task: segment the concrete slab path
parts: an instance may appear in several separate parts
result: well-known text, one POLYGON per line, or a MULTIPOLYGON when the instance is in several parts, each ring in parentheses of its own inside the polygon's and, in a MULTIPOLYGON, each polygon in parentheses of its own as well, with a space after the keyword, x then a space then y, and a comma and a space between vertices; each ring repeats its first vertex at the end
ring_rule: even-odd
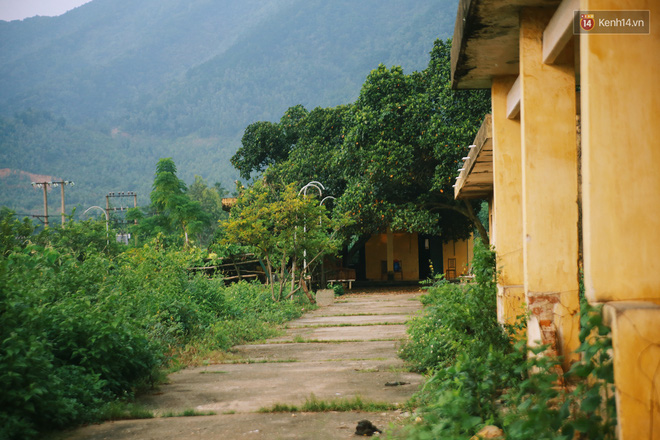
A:
POLYGON ((353 293, 339 298, 333 305, 317 309, 288 324, 285 334, 261 344, 234 347, 240 363, 220 364, 185 369, 170 376, 168 384, 161 386, 158 391, 142 397, 139 403, 154 411, 157 417, 152 419, 111 422, 86 427, 67 433, 66 438, 77 440, 123 439, 127 440, 150 439, 288 439, 330 440, 355 438, 354 431, 359 420, 368 419, 382 429, 402 418, 402 410, 372 413, 354 412, 301 413, 257 413, 259 409, 279 404, 301 406, 310 398, 326 401, 359 397, 366 401, 404 404, 422 384, 422 376, 407 371, 396 352, 405 336, 405 322, 422 307, 419 301, 420 292, 408 290, 380 293, 353 293), (205 412, 212 411, 217 415, 190 417, 158 417, 169 412, 178 413, 191 409, 205 412), (385 386, 389 382, 404 382, 399 386, 385 386))

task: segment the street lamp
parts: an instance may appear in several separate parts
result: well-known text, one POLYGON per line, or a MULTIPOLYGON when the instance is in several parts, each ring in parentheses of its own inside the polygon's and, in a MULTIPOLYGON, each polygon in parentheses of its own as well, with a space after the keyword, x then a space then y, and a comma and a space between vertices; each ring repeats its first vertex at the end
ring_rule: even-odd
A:
POLYGON ((325 188, 320 182, 316 181, 312 181, 302 187, 300 191, 299 192, 299 196, 302 192, 306 197, 307 193, 307 190, 311 187, 316 188, 319 192, 319 196, 322 196, 322 190, 325 190, 325 188))
MULTIPOLYGON (((326 282, 325 277, 325 268, 324 259, 321 259, 321 285, 324 286, 326 282)), ((336 198, 332 196, 326 196, 326 197, 322 199, 319 205, 320 206, 322 206, 325 201, 329 199, 335 200, 336 198)), ((320 217, 319 224, 322 225, 322 217, 320 217)))
POLYGON ((98 206, 91 206, 86 210, 84 211, 83 215, 87 213, 89 210, 94 209, 99 209, 105 214, 106 220, 106 231, 107 245, 109 245, 109 216, 106 210, 98 206))

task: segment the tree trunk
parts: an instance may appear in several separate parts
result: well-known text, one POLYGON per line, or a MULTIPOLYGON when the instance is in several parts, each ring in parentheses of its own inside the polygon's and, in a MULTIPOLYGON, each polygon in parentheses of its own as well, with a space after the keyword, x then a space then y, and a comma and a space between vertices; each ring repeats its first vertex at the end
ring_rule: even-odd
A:
POLYGON ((464 200, 468 213, 468 217, 473 223, 477 229, 482 239, 482 241, 488 248, 490 244, 489 237, 487 230, 481 221, 476 215, 473 210, 472 206, 468 200, 464 200))
POLYGON ((426 205, 431 211, 438 210, 452 210, 461 214, 468 218, 473 224, 481 236, 483 242, 486 246, 490 245, 489 235, 484 225, 477 216, 468 200, 464 200, 465 209, 461 208, 461 207, 448 204, 438 203, 434 203, 426 205))

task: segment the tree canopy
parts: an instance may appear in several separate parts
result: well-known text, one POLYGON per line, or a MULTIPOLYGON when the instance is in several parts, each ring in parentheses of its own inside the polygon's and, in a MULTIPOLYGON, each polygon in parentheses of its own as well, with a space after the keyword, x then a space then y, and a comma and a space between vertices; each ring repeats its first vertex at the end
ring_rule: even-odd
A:
POLYGON ((280 191, 262 181, 258 181, 243 191, 232 210, 230 217, 221 223, 224 244, 231 245, 238 243, 247 247, 266 264, 272 299, 276 301, 290 297, 301 289, 312 300, 307 284, 306 276, 311 272, 310 266, 315 265, 326 255, 330 255, 339 248, 338 231, 349 223, 340 216, 329 217, 325 206, 321 205, 315 195, 300 194, 297 188, 290 184, 280 191), (289 282, 291 287, 287 289, 289 282))
MULTIPOLYGON (((136 209, 130 211, 126 219, 139 221, 138 225, 132 229, 142 235, 152 236, 158 233, 171 234, 179 233, 183 238, 185 247, 189 245, 190 239, 189 235, 201 233, 210 220, 210 214, 202 208, 202 204, 198 200, 193 200, 187 192, 187 188, 183 180, 179 179, 176 174, 177 170, 174 161, 170 158, 163 158, 158 161, 152 191, 150 196, 151 202, 151 215, 147 217, 136 209)), ((197 181, 197 186, 201 185, 203 181, 197 181)))
POLYGON ((279 123, 271 123, 271 137, 263 130, 258 142, 254 142, 252 135, 255 128, 263 126, 263 122, 252 123, 243 139, 243 146, 231 160, 244 177, 261 172, 268 183, 282 185, 293 183, 301 186, 309 180, 320 180, 337 198, 335 209, 356 220, 348 235, 366 235, 388 228, 413 232, 440 234, 446 239, 467 237, 475 226, 486 241, 488 233, 475 213, 479 205, 454 201, 452 184, 458 173, 460 159, 465 154, 490 106, 488 91, 452 91, 450 81, 450 42, 436 40, 428 66, 424 71, 405 74, 401 68, 380 65, 369 74, 355 103, 332 108, 317 108, 308 113, 299 106, 289 109, 279 123), (284 136, 286 130, 293 130, 296 135, 284 136), (288 118, 292 113, 294 123, 287 125, 288 118), (278 146, 269 149, 263 145, 278 146))

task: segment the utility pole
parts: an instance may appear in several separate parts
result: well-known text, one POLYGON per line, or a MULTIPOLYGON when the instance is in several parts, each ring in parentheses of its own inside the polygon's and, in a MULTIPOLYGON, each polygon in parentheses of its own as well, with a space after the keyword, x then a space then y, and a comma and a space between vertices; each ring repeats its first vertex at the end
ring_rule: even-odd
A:
POLYGON ((61 215, 62 227, 64 227, 65 223, 65 189, 64 189, 66 185, 71 185, 72 187, 75 183, 71 181, 55 181, 57 182, 52 182, 52 186, 55 187, 61 186, 61 215))
MULTIPOLYGON (((132 197, 134 204, 134 208, 137 208, 137 193, 133 191, 123 191, 121 192, 109 192, 106 196, 106 211, 108 212, 112 211, 113 212, 128 210, 128 207, 124 207, 122 202, 120 207, 116 207, 110 208, 110 198, 128 198, 132 197)), ((137 234, 135 240, 135 244, 137 247, 137 234)), ((137 224, 137 220, 135 220, 134 224, 137 224)))
POLYGON ((43 188, 44 210, 44 216, 45 228, 49 227, 48 214, 47 192, 47 188, 50 183, 51 185, 51 182, 31 182, 32 187, 36 187, 43 188))
POLYGON ((61 186, 61 207, 62 225, 64 228, 65 220, 65 202, 64 187, 67 185, 74 185, 74 182, 70 181, 47 181, 45 182, 31 182, 32 186, 35 187, 43 188, 44 200, 44 218, 45 228, 49 227, 48 203, 47 198, 47 194, 48 186, 55 187, 61 186))

